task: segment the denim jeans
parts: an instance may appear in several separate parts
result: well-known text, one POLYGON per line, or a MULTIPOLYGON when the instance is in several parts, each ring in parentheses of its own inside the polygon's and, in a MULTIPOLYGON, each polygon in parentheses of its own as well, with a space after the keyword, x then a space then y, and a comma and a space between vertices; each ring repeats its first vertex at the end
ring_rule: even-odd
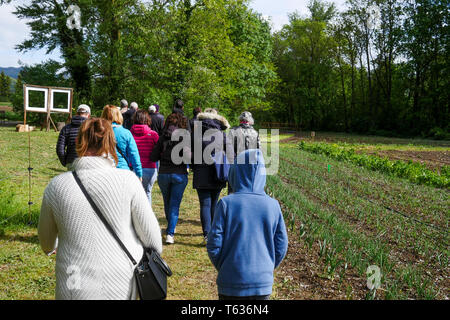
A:
POLYGON ((215 208, 219 198, 221 190, 219 189, 197 189, 200 205, 200 216, 202 227, 204 237, 207 236, 211 228, 211 224, 213 220, 214 216, 215 208))
POLYGON ((219 300, 270 300, 270 296, 272 295, 256 296, 244 296, 240 297, 236 296, 227 296, 219 294, 219 300))
POLYGON ((152 205, 152 190, 153 186, 156 181, 157 177, 157 169, 155 168, 143 168, 143 171, 142 184, 147 195, 150 205, 152 205))
POLYGON ((163 198, 164 202, 164 208, 165 214, 168 224, 166 234, 173 236, 174 232, 178 219, 179 213, 179 209, 185 188, 186 188, 188 181, 188 174, 158 174, 158 184, 160 188, 163 198))

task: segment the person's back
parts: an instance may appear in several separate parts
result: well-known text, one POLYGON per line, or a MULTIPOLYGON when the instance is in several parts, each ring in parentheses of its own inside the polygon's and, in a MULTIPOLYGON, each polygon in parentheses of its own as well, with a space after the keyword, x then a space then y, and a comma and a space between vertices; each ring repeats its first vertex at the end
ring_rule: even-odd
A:
POLYGON ((160 106, 156 105, 152 105, 149 109, 149 111, 151 119, 151 124, 150 128, 154 131, 158 133, 159 137, 162 134, 164 126, 164 121, 165 119, 163 115, 159 113, 160 106))
MULTIPOLYGON (((57 246, 56 267, 56 299, 128 299, 136 297, 136 288, 133 276, 134 267, 125 253, 98 217, 79 187, 70 171, 53 178, 44 192, 38 229, 39 240, 43 251, 49 255, 57 246)), ((109 126, 109 148, 102 149, 98 148, 85 149, 85 153, 80 152, 80 158, 74 161, 73 167, 92 199, 136 261, 140 260, 143 254, 143 247, 156 249, 158 253, 162 251, 161 235, 158 222, 149 204, 144 191, 136 176, 132 172, 115 168, 116 159, 102 155, 114 153, 114 136, 109 126)), ((96 140, 105 145, 105 138, 96 140)))
POLYGON ((63 166, 67 166, 71 165, 78 156, 76 152, 76 139, 81 125, 85 120, 89 118, 90 114, 90 110, 89 106, 85 105, 80 105, 77 110, 77 114, 72 118, 71 123, 63 127, 59 135, 56 148, 56 152, 60 161, 63 166))
POLYGON ((138 106, 136 102, 132 102, 130 105, 130 107, 127 111, 123 113, 123 127, 126 129, 131 130, 132 124, 133 124, 132 121, 134 115, 138 109, 138 106))
POLYGON ((258 132, 253 128, 254 120, 250 112, 243 112, 239 118, 240 124, 232 128, 229 132, 229 142, 233 143, 234 156, 236 156, 243 151, 250 149, 260 149, 260 140, 258 132))
POLYGON ((207 248, 210 259, 218 271, 217 283, 219 295, 227 297, 257 297, 271 295, 273 283, 273 271, 279 265, 286 254, 288 241, 285 224, 278 201, 266 195, 264 190, 266 178, 263 157, 260 150, 247 150, 239 155, 230 170, 229 179, 236 193, 221 199, 217 205, 214 218, 207 242, 207 248))

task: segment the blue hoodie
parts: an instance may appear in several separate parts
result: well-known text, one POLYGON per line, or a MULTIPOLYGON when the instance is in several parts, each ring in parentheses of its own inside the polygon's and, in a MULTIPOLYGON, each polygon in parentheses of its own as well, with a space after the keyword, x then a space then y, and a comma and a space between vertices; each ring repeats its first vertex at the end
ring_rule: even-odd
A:
POLYGON ((273 271, 281 262, 287 252, 288 240, 284 221, 279 202, 265 194, 266 172, 263 156, 260 150, 251 149, 245 151, 238 155, 230 169, 229 181, 235 193, 221 199, 217 204, 211 229, 207 241, 207 249, 210 259, 218 271, 217 283, 219 294, 230 296, 251 296, 268 295, 272 294, 273 278, 273 271))
POLYGON ((115 122, 112 123, 112 124, 117 146, 120 150, 127 158, 127 160, 123 158, 121 154, 116 150, 118 161, 117 168, 122 169, 130 170, 127 161, 131 164, 134 172, 140 179, 143 175, 143 172, 139 152, 136 143, 131 132, 115 122))

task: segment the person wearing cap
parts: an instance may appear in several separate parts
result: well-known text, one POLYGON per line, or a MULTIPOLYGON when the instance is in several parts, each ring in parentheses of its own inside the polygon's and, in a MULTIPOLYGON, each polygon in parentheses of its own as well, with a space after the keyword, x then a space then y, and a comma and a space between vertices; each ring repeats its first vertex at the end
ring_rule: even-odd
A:
POLYGON ((149 107, 149 112, 151 119, 151 126, 150 128, 154 131, 158 133, 158 135, 161 135, 163 130, 165 119, 163 115, 159 113, 160 107, 159 105, 155 104, 149 107))
POLYGON ((136 102, 132 102, 130 105, 130 109, 124 113, 123 114, 123 127, 129 130, 131 130, 132 124, 132 119, 135 113, 138 109, 138 105, 136 102))
POLYGON ((79 128, 84 121, 90 117, 91 111, 89 105, 81 104, 77 109, 77 114, 72 118, 71 123, 65 126, 61 131, 59 135, 56 147, 56 152, 60 162, 64 166, 66 166, 70 171, 72 162, 78 157, 76 150, 76 139, 78 135, 79 128))

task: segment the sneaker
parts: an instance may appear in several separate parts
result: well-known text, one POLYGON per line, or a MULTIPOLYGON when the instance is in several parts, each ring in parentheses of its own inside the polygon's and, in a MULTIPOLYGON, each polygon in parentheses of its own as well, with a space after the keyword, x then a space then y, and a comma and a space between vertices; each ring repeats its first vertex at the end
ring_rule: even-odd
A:
POLYGON ((167 235, 166 238, 166 244, 174 244, 174 237, 170 235, 167 235))

